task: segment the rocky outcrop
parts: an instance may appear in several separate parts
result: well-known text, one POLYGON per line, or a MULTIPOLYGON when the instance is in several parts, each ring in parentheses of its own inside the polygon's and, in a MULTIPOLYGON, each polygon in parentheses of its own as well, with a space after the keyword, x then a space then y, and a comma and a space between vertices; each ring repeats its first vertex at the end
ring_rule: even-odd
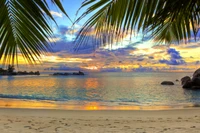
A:
POLYGON ((200 86, 200 77, 196 77, 192 78, 193 87, 194 86, 200 86))
POLYGON ((188 76, 186 76, 181 79, 181 83, 183 88, 191 88, 193 85, 190 77, 188 76))
POLYGON ((80 71, 78 73, 74 72, 73 75, 84 75, 84 73, 80 71))
POLYGON ((181 83, 183 88, 191 89, 195 90, 200 89, 200 68, 196 70, 193 74, 192 80, 189 76, 186 76, 181 79, 181 83))
POLYGON ((196 70, 193 74, 192 80, 194 78, 200 77, 200 68, 196 70))
POLYGON ((53 76, 62 76, 75 75, 85 75, 83 72, 79 71, 80 72, 67 73, 54 73, 53 76))
POLYGON ((163 85, 173 85, 175 84, 171 81, 164 81, 160 84, 163 85))

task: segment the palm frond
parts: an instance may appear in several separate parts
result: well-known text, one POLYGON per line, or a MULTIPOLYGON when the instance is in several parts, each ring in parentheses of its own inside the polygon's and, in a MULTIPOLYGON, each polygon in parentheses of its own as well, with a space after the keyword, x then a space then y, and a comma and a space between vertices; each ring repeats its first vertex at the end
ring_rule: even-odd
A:
POLYGON ((149 27, 148 31, 153 31, 152 33, 152 37, 159 41, 166 41, 167 43, 176 42, 184 42, 186 43, 192 38, 196 39, 198 31, 200 24, 200 12, 198 11, 199 5, 200 7, 200 2, 195 0, 181 0, 183 1, 175 0, 177 1, 172 0, 168 0, 164 2, 163 8, 159 9, 159 10, 152 19, 150 24, 148 25, 149 27))
POLYGON ((192 36, 196 37, 198 32, 198 28, 200 25, 200 1, 196 0, 102 0, 98 1, 92 0, 85 0, 83 3, 81 8, 88 7, 86 11, 81 15, 77 21, 78 22, 83 18, 89 14, 94 13, 83 26, 78 35, 76 39, 76 48, 84 44, 88 41, 88 37, 92 28, 94 32, 96 38, 101 40, 101 44, 110 44, 114 41, 120 40, 128 34, 132 34, 136 32, 141 32, 145 35, 146 34, 151 34, 151 37, 159 41, 160 42, 164 41, 170 43, 176 41, 189 40, 192 36))
MULTIPOLYGON (((52 15, 51 15, 49 7, 46 1, 36 0, 1 0, 0 3, 0 60, 7 64, 13 64, 17 63, 18 54, 20 53, 28 63, 33 64, 41 60, 41 55, 52 49, 49 39, 53 33, 50 26, 48 22, 49 18, 54 21, 55 21, 52 15)), ((53 0, 53 3, 56 5, 67 15, 62 6, 59 0, 53 0)))

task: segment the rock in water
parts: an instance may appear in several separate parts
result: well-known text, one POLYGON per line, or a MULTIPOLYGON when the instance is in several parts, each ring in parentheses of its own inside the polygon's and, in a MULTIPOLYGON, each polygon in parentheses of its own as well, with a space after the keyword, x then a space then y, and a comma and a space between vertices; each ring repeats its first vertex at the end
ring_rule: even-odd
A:
POLYGON ((190 89, 196 90, 200 90, 200 86, 192 86, 192 88, 190 89))
POLYGON ((196 70, 193 74, 193 78, 191 79, 195 78, 200 77, 200 68, 196 70))
POLYGON ((194 86, 200 86, 200 77, 196 77, 192 78, 193 87, 194 86))
POLYGON ((192 82, 190 77, 188 76, 186 76, 181 79, 181 83, 183 88, 191 88, 193 86, 193 82, 192 82))
POLYGON ((191 78, 188 76, 186 76, 181 79, 181 83, 183 86, 186 82, 191 81, 191 78))
POLYGON ((197 90, 195 89, 200 89, 200 68, 196 70, 193 74, 192 80, 189 76, 186 76, 181 79, 181 83, 183 88, 187 88, 197 90))
POLYGON ((182 88, 191 88, 193 86, 193 82, 192 81, 189 81, 185 82, 182 86, 182 88))
POLYGON ((175 84, 171 81, 164 81, 160 84, 163 85, 173 85, 175 84))

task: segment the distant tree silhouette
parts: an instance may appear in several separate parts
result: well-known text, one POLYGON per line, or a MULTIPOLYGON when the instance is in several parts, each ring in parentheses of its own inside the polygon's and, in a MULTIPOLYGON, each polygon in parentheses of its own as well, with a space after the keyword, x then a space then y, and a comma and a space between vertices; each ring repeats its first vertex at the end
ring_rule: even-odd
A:
POLYGON ((14 66, 15 65, 9 65, 7 70, 9 74, 10 73, 13 73, 15 69, 14 66))

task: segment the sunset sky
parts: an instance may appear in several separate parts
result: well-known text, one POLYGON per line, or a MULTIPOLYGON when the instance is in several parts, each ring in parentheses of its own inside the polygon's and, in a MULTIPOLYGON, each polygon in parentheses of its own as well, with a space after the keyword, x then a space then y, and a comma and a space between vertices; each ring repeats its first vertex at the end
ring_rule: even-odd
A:
MULTIPOLYGON (((37 67, 47 70, 55 69, 60 70, 78 70, 105 71, 173 71, 182 71, 191 70, 193 71, 200 66, 200 42, 195 42, 191 38, 191 43, 187 44, 178 44, 180 45, 171 44, 170 46, 162 45, 156 45, 157 43, 147 38, 142 38, 142 34, 139 33, 130 40, 130 36, 126 37, 123 42, 115 44, 111 47, 101 47, 95 50, 94 50, 92 41, 88 42, 87 46, 81 46, 78 52, 73 51, 74 45, 74 40, 78 31, 88 17, 86 17, 72 28, 72 24, 62 12, 52 4, 51 4, 51 12, 57 22, 58 26, 51 22, 50 23, 55 35, 51 40, 55 42, 55 45, 53 45, 53 52, 49 53, 42 58, 43 63, 37 67)), ((81 5, 82 0, 63 0, 62 2, 65 9, 68 14, 73 21, 77 19, 81 14, 85 10, 83 9, 79 11, 78 15, 76 15, 77 11, 81 5)), ((19 62, 23 65, 23 60, 19 62)), ((49 2, 50 4, 50 0, 46 0, 49 2)))

